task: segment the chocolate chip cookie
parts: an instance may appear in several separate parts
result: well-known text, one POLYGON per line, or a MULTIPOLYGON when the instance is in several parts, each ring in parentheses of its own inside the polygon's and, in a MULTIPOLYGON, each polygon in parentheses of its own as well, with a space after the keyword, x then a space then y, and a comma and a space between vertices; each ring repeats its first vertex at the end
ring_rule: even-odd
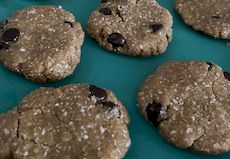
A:
POLYGON ((35 159, 81 159, 85 158, 90 159, 120 159, 124 157, 130 145, 130 140, 127 125, 129 122, 129 118, 127 112, 122 104, 111 91, 91 85, 83 84, 74 84, 55 89, 53 88, 40 88, 24 98, 17 108, 0 116, 0 159, 12 158, 35 159))
POLYGON ((100 5, 98 9, 92 13, 89 19, 88 24, 88 31, 91 36, 102 46, 108 50, 117 52, 123 54, 133 56, 146 56, 157 55, 163 53, 166 49, 168 45, 172 38, 172 24, 173 22, 172 17, 168 10, 162 7, 154 0, 103 0, 100 5))
POLYGON ((12 16, 1 22, 0 29, 0 62, 13 71, 23 75, 28 79, 35 82, 43 82, 60 80, 72 74, 80 60, 80 49, 83 42, 84 34, 80 24, 76 22, 74 16, 70 13, 61 8, 53 6, 31 6, 18 11, 12 16))
POLYGON ((182 17, 184 19, 185 23, 192 27, 196 30, 201 31, 208 35, 216 38, 229 39, 230 39, 230 1, 228 0, 211 0, 213 1, 207 0, 176 0, 175 7, 175 8, 182 17))
POLYGON ((217 154, 226 152, 230 150, 230 74, 227 72, 223 72, 219 66, 213 63, 197 61, 188 62, 184 61, 172 61, 164 64, 151 76, 144 82, 144 84, 140 90, 138 97, 138 101, 139 107, 144 116, 155 126, 159 126, 160 133, 164 138, 178 147, 183 148, 190 148, 196 151, 211 154, 217 154))

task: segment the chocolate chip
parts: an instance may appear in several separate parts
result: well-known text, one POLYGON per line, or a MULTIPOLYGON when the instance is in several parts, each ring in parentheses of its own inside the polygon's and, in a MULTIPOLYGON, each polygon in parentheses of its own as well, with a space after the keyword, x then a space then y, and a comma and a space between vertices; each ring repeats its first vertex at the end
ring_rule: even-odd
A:
POLYGON ((18 29, 14 28, 11 28, 7 30, 3 33, 2 38, 2 40, 6 42, 13 42, 17 41, 20 35, 20 31, 18 29))
POLYGON ((163 28, 163 26, 164 25, 160 24, 156 23, 158 24, 150 24, 149 27, 154 34, 156 32, 163 28))
POLYGON ((74 27, 73 23, 69 21, 64 21, 65 24, 69 24, 71 27, 72 29, 74 27))
POLYGON ((224 72, 224 75, 225 79, 229 80, 230 82, 230 73, 228 72, 224 72))
POLYGON ((95 96, 97 101, 102 101, 106 99, 108 95, 107 94, 107 93, 104 89, 97 87, 93 85, 90 85, 90 97, 93 96, 95 96))
POLYGON ((113 109, 113 108, 119 106, 115 104, 112 102, 108 101, 104 101, 100 103, 105 107, 107 107, 113 109))
POLYGON ((105 15, 111 15, 112 13, 110 9, 108 8, 102 8, 98 11, 101 13, 105 15))
POLYGON ((211 70, 213 66, 214 65, 210 62, 205 62, 209 65, 208 70, 208 71, 212 71, 211 70))
POLYGON ((222 17, 215 15, 213 16, 212 17, 216 19, 220 19, 222 17))
POLYGON ((109 35, 107 39, 109 43, 113 45, 114 48, 116 48, 124 45, 125 41, 124 37, 119 33, 113 33, 109 35))
POLYGON ((0 51, 4 49, 5 49, 5 50, 9 48, 9 45, 4 42, 0 42, 0 51))
POLYGON ((115 104, 115 103, 109 101, 105 101, 100 103, 104 106, 102 107, 104 107, 108 108, 111 115, 112 113, 112 115, 117 117, 120 118, 121 114, 119 107, 120 106, 115 104))
POLYGON ((160 112, 162 107, 161 104, 155 103, 156 102, 152 103, 149 103, 147 107, 146 108, 148 120, 150 120, 154 126, 157 126, 159 122, 159 118, 160 112))

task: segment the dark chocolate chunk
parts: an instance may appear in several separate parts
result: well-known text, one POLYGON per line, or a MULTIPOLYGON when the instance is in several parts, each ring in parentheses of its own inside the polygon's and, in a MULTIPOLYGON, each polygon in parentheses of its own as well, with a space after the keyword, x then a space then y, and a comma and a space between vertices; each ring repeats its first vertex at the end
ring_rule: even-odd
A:
POLYGON ((213 15, 212 17, 216 19, 220 19, 221 17, 217 15, 213 15))
POLYGON ((97 101, 102 101, 106 99, 108 95, 106 91, 104 89, 94 86, 95 85, 90 85, 90 97, 93 96, 95 96, 97 101))
POLYGON ((153 33, 154 33, 158 31, 163 28, 163 25, 161 24, 150 24, 149 27, 153 33))
POLYGON ((230 73, 228 72, 224 72, 224 75, 225 79, 229 80, 230 82, 230 73))
POLYGON ((74 27, 73 23, 69 21, 64 21, 65 24, 69 24, 71 27, 72 29, 74 27))
POLYGON ((205 62, 209 65, 208 70, 208 71, 212 71, 211 70, 213 66, 214 65, 210 62, 205 62))
POLYGON ((20 31, 18 29, 14 28, 11 28, 7 30, 3 33, 2 38, 2 40, 6 42, 13 42, 17 41, 20 35, 20 31))
POLYGON ((154 126, 157 126, 159 122, 159 118, 161 109, 162 108, 161 104, 155 103, 155 102, 153 103, 149 103, 147 107, 146 108, 146 109, 148 120, 150 120, 154 126))
POLYGON ((3 50, 5 50, 9 48, 9 45, 4 42, 0 42, 0 51, 3 50))
POLYGON ((114 103, 109 101, 105 101, 100 103, 104 106, 102 107, 105 107, 109 109, 109 113, 113 114, 112 115, 117 117, 120 118, 121 114, 119 105, 117 105, 114 103))
POLYGON ((111 15, 112 13, 110 9, 106 7, 107 8, 102 8, 98 11, 101 13, 105 15, 111 15))
POLYGON ((108 101, 104 101, 100 103, 105 107, 107 107, 113 109, 113 108, 119 106, 115 104, 112 102, 108 101))
POLYGON ((112 44, 113 47, 116 48, 124 45, 125 41, 124 37, 119 33, 113 33, 109 35, 107 39, 110 44, 112 44))

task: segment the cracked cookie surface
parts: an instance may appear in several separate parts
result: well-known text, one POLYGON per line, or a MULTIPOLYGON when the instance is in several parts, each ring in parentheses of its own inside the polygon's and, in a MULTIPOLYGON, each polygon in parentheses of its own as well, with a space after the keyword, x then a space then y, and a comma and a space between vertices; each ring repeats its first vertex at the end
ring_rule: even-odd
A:
POLYGON ((201 31, 208 35, 216 38, 229 39, 230 39, 230 2, 227 0, 211 0, 213 1, 207 0, 177 0, 175 4, 175 8, 182 17, 186 24, 193 27, 196 30, 201 31))
POLYGON ((18 107, 0 116, 0 146, 2 147, 0 150, 0 158, 3 159, 12 158, 35 159, 81 159, 85 158, 90 159, 122 159, 130 146, 130 140, 127 125, 129 122, 129 117, 124 107, 111 91, 91 85, 83 84, 76 84, 74 85, 69 85, 55 89, 53 88, 41 88, 33 92, 24 98, 18 107))
POLYGON ((145 117, 147 119, 154 125, 159 127, 159 132, 164 138, 178 147, 183 148, 190 148, 196 151, 212 154, 216 154, 226 152, 230 150, 230 89, 230 74, 227 72, 223 72, 221 68, 217 65, 209 62, 193 61, 189 62, 183 61, 172 61, 164 64, 151 76, 146 80, 140 90, 138 97, 138 104, 141 111, 145 117))
POLYGON ((53 6, 30 6, 14 13, 12 17, 2 21, 0 27, 0 62, 4 64, 9 69, 20 74, 22 74, 28 79, 35 82, 43 82, 60 80, 72 74, 80 60, 80 50, 84 37, 84 33, 79 23, 75 21, 75 17, 70 13, 61 8, 53 6))
POLYGON ((168 10, 162 7, 154 0, 105 0, 107 1, 102 1, 98 9, 92 13, 89 19, 88 24, 88 31, 91 36, 102 46, 108 50, 127 55, 134 56, 146 56, 157 55, 163 53, 166 49, 168 45, 172 38, 172 24, 173 22, 172 17, 168 10))

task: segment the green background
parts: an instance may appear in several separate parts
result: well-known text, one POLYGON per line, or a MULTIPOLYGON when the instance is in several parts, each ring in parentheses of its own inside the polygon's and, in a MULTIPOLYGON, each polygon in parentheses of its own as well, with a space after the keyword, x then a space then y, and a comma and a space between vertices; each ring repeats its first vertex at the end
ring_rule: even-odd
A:
MULTIPOLYGON (((9 71, 0 65, 0 112, 4 112, 17 105, 23 97, 35 89, 41 86, 52 86, 56 87, 72 83, 85 82, 112 89, 123 102, 128 110, 131 117, 131 123, 129 128, 132 141, 132 145, 125 159, 200 159, 230 159, 230 153, 218 156, 211 156, 198 154, 187 150, 181 150, 167 143, 159 136, 158 131, 142 118, 136 105, 136 97, 138 89, 145 79, 151 74, 163 63, 169 60, 202 60, 215 62, 221 66, 225 70, 230 72, 230 48, 225 45, 227 41, 215 39, 209 37, 198 32, 193 31, 190 27, 186 26, 178 14, 174 11, 173 6, 174 0, 159 0, 159 3, 170 10, 174 18, 174 33, 173 40, 165 53, 157 57, 146 58, 136 57, 129 57, 111 53, 103 49, 92 39, 86 34, 85 42, 82 48, 82 56, 81 63, 72 76, 60 81, 50 84, 34 84, 20 76, 9 71)), ((90 14, 99 4, 99 0, 24 0, 0 0, 0 19, 4 19, 18 9, 33 4, 47 4, 62 5, 67 10, 73 13, 86 31, 86 26, 87 20, 90 14)))

